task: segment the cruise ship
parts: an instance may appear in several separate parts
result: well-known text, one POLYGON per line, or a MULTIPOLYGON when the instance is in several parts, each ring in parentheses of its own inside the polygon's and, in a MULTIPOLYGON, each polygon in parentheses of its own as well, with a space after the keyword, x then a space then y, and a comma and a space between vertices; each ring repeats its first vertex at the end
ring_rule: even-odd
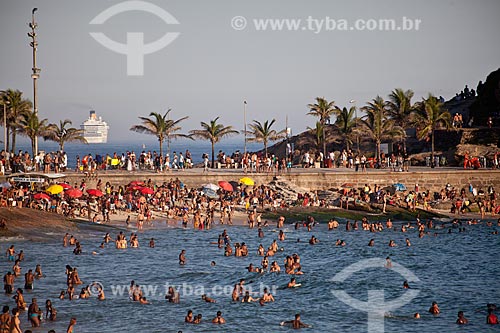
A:
POLYGON ((81 124, 81 128, 84 132, 83 135, 88 143, 107 143, 107 138, 109 127, 106 122, 103 121, 101 117, 97 118, 95 111, 91 109, 90 113, 89 118, 81 124))

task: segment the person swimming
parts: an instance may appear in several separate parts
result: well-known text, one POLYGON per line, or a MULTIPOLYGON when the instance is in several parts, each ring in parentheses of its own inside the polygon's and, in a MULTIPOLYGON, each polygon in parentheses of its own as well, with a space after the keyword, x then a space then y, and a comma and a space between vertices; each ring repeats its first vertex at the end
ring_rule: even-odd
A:
POLYGON ((226 320, 222 317, 222 313, 221 311, 217 311, 216 316, 216 317, 212 319, 212 323, 217 324, 225 324, 226 322, 226 320))

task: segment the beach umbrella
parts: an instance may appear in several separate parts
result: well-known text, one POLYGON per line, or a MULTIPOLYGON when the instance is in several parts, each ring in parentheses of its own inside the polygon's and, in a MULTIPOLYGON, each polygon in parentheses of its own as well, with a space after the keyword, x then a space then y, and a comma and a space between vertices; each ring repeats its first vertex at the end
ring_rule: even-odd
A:
POLYGON ((4 182, 0 183, 0 188, 5 188, 7 189, 12 187, 12 185, 8 182, 4 182))
POLYGON ((62 186, 64 190, 66 190, 72 188, 72 186, 66 183, 59 183, 58 185, 62 186))
POLYGON ((239 183, 236 181, 229 181, 229 184, 231 184, 233 188, 233 191, 237 189, 239 187, 239 183))
POLYGON ((120 164, 120 159, 114 158, 112 159, 111 160, 111 164, 112 166, 116 166, 120 164))
POLYGON ((61 185, 55 184, 50 186, 44 191, 51 194, 58 194, 62 192, 63 192, 64 188, 61 185))
POLYGON ((144 187, 140 189, 140 192, 144 195, 151 195, 155 193, 153 189, 146 187, 144 187))
POLYGON ((215 192, 221 188, 217 185, 212 183, 207 184, 203 185, 203 189, 209 189, 214 191, 215 192))
POLYGON ((202 191, 206 196, 210 198, 217 199, 218 197, 217 193, 213 189, 207 188, 203 188, 202 191))
POLYGON ((97 189, 88 189, 86 190, 88 194, 92 196, 99 197, 103 196, 103 192, 97 189))
POLYGON ((135 180, 136 181, 132 181, 127 185, 130 186, 143 186, 145 185, 144 182, 135 180))
POLYGON ((43 199, 50 200, 50 196, 48 194, 41 192, 43 193, 37 193, 34 195, 34 199, 39 200, 43 199))
POLYGON ((400 183, 397 183, 392 186, 397 190, 395 191, 403 191, 407 190, 406 186, 404 184, 400 183))
POLYGON ((133 191, 140 190, 144 187, 143 186, 137 185, 132 185, 130 186, 129 186, 127 190, 129 191, 133 191))
POLYGON ((248 177, 244 177, 239 180, 240 182, 241 183, 247 186, 253 186, 255 184, 254 180, 248 177))
POLYGON ((229 182, 225 181, 219 181, 218 184, 222 189, 226 191, 231 192, 233 191, 233 187, 229 182))
POLYGON ((83 194, 83 192, 82 191, 78 189, 73 188, 65 191, 65 195, 66 195, 71 198, 80 198, 83 194))

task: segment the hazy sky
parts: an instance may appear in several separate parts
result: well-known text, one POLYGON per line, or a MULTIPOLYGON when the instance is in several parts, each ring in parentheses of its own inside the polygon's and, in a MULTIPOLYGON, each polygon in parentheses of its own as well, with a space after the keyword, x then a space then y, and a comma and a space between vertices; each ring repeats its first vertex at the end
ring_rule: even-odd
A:
POLYGON ((123 1, 87 0, 83 1, 57 0, 0 0, 0 89, 17 88, 32 100, 32 82, 30 77, 32 62, 27 23, 31 18, 31 8, 37 7, 38 37, 39 41, 38 62, 42 70, 39 82, 39 114, 53 123, 68 117, 76 127, 86 118, 90 109, 94 109, 111 125, 109 141, 143 140, 143 136, 129 131, 130 126, 139 123, 137 117, 172 108, 172 118, 191 117, 182 124, 185 131, 199 127, 199 123, 220 116, 223 123, 243 129, 243 101, 247 99, 247 121, 277 118, 276 129, 284 129, 286 115, 295 134, 314 124, 316 118, 306 115, 308 105, 317 96, 323 96, 341 106, 347 106, 353 98, 359 108, 378 94, 385 98, 392 89, 398 87, 414 89, 417 100, 429 92, 451 98, 467 84, 475 88, 478 81, 500 66, 500 45, 498 41, 500 4, 498 0, 474 1, 467 0, 423 1, 382 0, 336 1, 268 1, 205 0, 149 1, 171 14, 180 24, 167 24, 155 14, 139 11, 124 12, 111 18, 101 25, 89 25, 90 21, 104 10, 123 1), (168 32, 180 32, 178 38, 161 50, 144 56, 144 76, 127 76, 127 57, 107 49, 91 37, 90 32, 102 32, 115 42, 126 43, 127 32, 144 32, 145 43, 153 42, 168 32), (421 20, 419 31, 310 31, 305 24, 309 16, 317 21, 328 18, 349 20, 390 18, 399 21, 404 17, 421 20), (301 19, 301 27, 296 31, 256 31, 253 19, 301 19), (239 31, 232 28, 231 21, 234 16, 244 16, 247 20, 247 28, 239 31))

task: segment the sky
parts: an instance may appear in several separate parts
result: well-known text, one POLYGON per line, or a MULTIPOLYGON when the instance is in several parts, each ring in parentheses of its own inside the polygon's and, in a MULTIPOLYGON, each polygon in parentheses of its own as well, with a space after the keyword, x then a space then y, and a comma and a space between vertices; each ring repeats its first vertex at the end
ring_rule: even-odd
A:
POLYGON ((32 8, 37 7, 36 18, 38 25, 38 66, 42 69, 39 81, 39 116, 57 124, 61 119, 71 119, 75 128, 88 117, 89 110, 93 109, 110 125, 109 142, 144 140, 148 137, 128 130, 131 126, 140 123, 139 117, 171 109, 172 120, 189 115, 189 120, 182 122, 183 132, 200 127, 200 122, 220 117, 220 122, 240 130, 244 127, 244 101, 246 101, 246 122, 276 119, 275 129, 285 129, 286 119, 294 135, 314 125, 316 118, 307 115, 307 105, 319 96, 332 100, 340 107, 354 105, 361 107, 378 95, 385 98, 395 88, 413 89, 416 101, 430 93, 450 99, 467 84, 473 88, 492 71, 500 67, 500 45, 498 41, 500 0, 420 0, 355 0, 351 1, 241 0, 179 0, 175 1, 153 0, 142 2, 95 0, 0 0, 0 89, 19 89, 32 100, 33 92, 31 76, 32 52, 27 34, 32 8), (148 54, 141 55, 147 47, 132 43, 136 32, 143 33, 145 44, 154 43, 167 34, 179 33, 167 46, 148 54), (93 32, 101 32, 109 39, 125 45, 122 55, 102 45, 92 36, 93 32), (401 30, 381 31, 368 25, 380 19, 393 19, 401 30), (117 4, 125 11, 112 15, 101 24, 90 24, 100 13, 117 4), (286 20, 282 29, 262 28, 269 19, 286 20), (419 23, 418 30, 402 28, 403 17, 419 23))

